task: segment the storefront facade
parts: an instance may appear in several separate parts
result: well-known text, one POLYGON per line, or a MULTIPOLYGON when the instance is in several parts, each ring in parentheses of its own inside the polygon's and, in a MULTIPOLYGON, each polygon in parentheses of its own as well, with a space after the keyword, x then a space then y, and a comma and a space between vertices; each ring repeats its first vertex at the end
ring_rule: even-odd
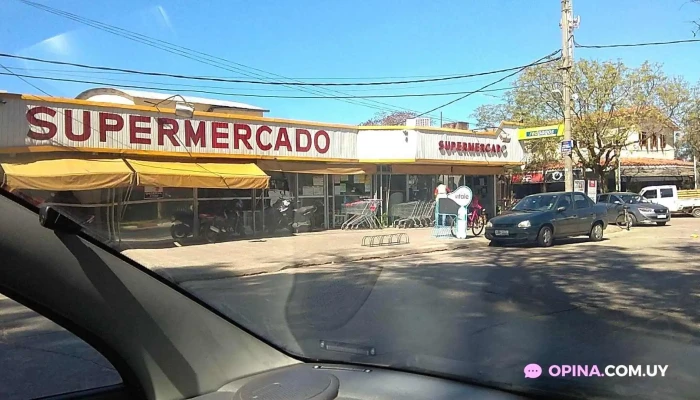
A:
POLYGON ((189 208, 201 212, 238 199, 244 203, 246 228, 256 233, 264 229, 263 212, 279 195, 288 195, 298 201, 298 206, 315 205, 324 211, 318 218, 318 224, 325 228, 338 227, 342 222, 341 205, 359 198, 382 199, 382 213, 388 213, 391 203, 430 199, 438 179, 453 186, 471 185, 495 211, 495 175, 501 173, 504 166, 522 163, 522 149, 507 128, 492 132, 475 132, 425 127, 362 127, 205 112, 184 116, 172 109, 0 93, 0 162, 3 168, 3 182, 7 188, 34 192, 35 198, 46 199, 57 191, 73 193, 81 207, 95 209, 107 232, 120 240, 132 236, 135 241, 146 225, 162 230, 165 240, 169 218, 175 211, 189 208))

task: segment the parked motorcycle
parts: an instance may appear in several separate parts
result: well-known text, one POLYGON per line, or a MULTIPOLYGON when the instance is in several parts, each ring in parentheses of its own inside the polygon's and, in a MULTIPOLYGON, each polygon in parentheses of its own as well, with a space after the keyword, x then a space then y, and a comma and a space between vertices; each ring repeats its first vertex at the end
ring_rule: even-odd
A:
POLYGON ((294 231, 292 226, 293 216, 293 210, 291 206, 292 201, 285 197, 279 197, 270 207, 265 210, 265 227, 268 233, 272 234, 279 229, 287 229, 291 234, 294 231))
MULTIPOLYGON (((180 241, 189 237, 193 236, 193 229, 194 213, 190 208, 189 212, 184 210, 176 211, 171 218, 172 222, 171 229, 171 236, 176 241, 180 241)), ((215 217, 213 214, 199 213, 200 229, 200 235, 206 236, 205 233, 209 231, 209 227, 213 224, 215 217)))
POLYGON ((292 207, 292 199, 281 197, 266 210, 265 225, 267 232, 271 234, 280 229, 285 229, 292 233, 296 233, 302 231, 310 231, 322 225, 318 223, 317 213, 319 209, 319 204, 295 208, 292 207))
POLYGON ((207 224, 206 231, 204 231, 204 236, 208 243, 213 243, 222 240, 229 239, 237 236, 241 237, 246 235, 244 224, 243 211, 243 205, 241 200, 237 200, 234 205, 233 209, 223 209, 223 216, 216 216, 211 223, 207 224))

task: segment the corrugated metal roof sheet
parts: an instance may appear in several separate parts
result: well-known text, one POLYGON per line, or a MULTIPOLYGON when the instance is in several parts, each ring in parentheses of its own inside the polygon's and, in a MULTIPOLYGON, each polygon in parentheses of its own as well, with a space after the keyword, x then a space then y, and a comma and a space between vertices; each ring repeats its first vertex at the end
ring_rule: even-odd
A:
MULTIPOLYGON (((180 94, 172 93, 163 93, 142 91, 116 88, 106 88, 97 88, 89 89, 76 96, 77 99, 86 99, 95 95, 104 93, 111 94, 120 92, 127 96, 134 98, 145 99, 159 101, 167 99, 173 96, 178 96, 173 100, 176 101, 180 94)), ((218 107, 234 108, 266 112, 270 110, 247 104, 224 100, 204 98, 193 96, 181 95, 187 103, 203 104, 218 107)))

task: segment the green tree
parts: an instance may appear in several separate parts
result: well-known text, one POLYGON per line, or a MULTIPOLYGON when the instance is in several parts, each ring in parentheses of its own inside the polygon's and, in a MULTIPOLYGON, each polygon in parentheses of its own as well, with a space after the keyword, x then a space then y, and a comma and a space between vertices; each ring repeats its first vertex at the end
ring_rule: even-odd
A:
MULTIPOLYGON (((619 155, 623 149, 636 143, 639 139, 629 133, 643 131, 652 135, 680 124, 691 95, 688 85, 682 78, 670 77, 664 74, 660 65, 645 63, 637 68, 631 68, 618 61, 577 60, 572 70, 572 137, 576 143, 574 150, 575 159, 583 167, 594 171, 604 190, 607 174, 616 168, 619 155)), ((512 90, 506 95, 502 106, 510 120, 521 121, 528 126, 538 126, 562 122, 564 114, 562 75, 556 62, 529 68, 519 75, 512 90)), ((524 150, 529 153, 528 164, 535 166, 560 159, 557 153, 558 139, 542 139, 523 142, 524 150)))

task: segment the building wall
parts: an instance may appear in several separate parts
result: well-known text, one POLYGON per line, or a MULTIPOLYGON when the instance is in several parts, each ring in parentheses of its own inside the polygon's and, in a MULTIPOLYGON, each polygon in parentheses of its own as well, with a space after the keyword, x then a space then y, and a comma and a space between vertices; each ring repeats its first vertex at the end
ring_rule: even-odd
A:
POLYGON ((644 135, 642 130, 636 130, 630 133, 628 137, 628 143, 633 143, 624 148, 621 154, 621 158, 641 158, 664 159, 671 160, 675 158, 674 137, 674 131, 669 128, 662 129, 654 129, 644 135))

